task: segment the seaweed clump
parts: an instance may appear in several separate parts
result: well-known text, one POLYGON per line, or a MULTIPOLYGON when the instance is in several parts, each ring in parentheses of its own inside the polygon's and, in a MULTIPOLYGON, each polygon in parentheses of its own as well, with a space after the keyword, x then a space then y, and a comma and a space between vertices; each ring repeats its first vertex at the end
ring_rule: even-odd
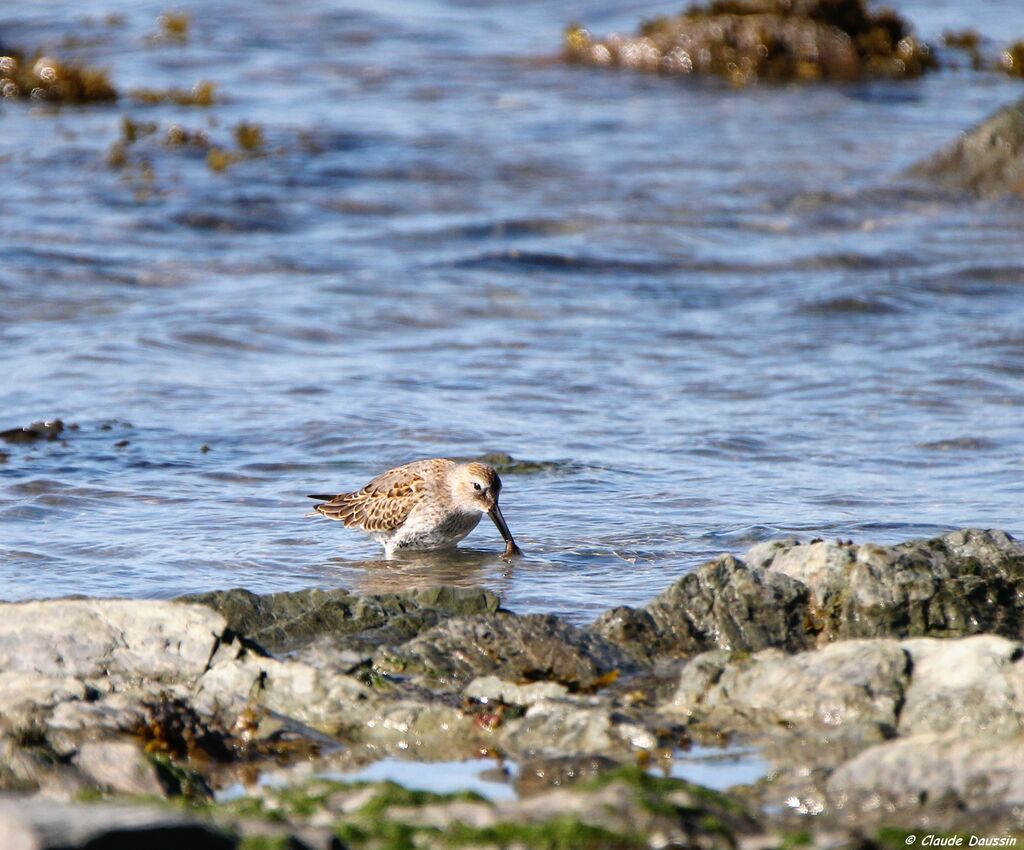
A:
POLYGON ((569 62, 679 75, 700 74, 722 76, 734 85, 745 85, 761 79, 777 81, 854 80, 866 78, 913 78, 938 66, 930 47, 913 36, 910 25, 897 13, 885 9, 869 13, 864 0, 714 0, 706 6, 693 6, 678 16, 661 17, 643 24, 636 35, 595 38, 581 26, 570 26, 565 35, 563 56, 569 62))
POLYGON ((232 150, 229 146, 215 143, 204 130, 188 128, 176 123, 169 124, 161 135, 157 122, 136 121, 125 115, 121 124, 121 136, 112 143, 107 156, 107 164, 113 169, 123 169, 135 164, 141 164, 145 172, 148 168, 148 159, 138 150, 142 141, 148 137, 157 137, 161 139, 163 147, 168 149, 199 152, 205 154, 207 165, 211 171, 219 172, 238 162, 267 155, 263 130, 259 124, 242 122, 235 126, 232 131, 236 147, 232 150))
POLYGON ((962 51, 970 58, 972 70, 982 70, 986 65, 981 51, 982 41, 980 33, 974 29, 966 29, 958 31, 947 31, 943 33, 942 38, 943 44, 950 49, 962 51))
POLYGON ((216 103, 216 87, 214 83, 207 81, 201 81, 188 90, 176 88, 164 89, 135 89, 130 92, 130 97, 140 103, 146 105, 173 104, 179 106, 211 107, 216 103))
POLYGON ((109 102, 117 99, 117 92, 105 71, 77 63, 39 54, 29 56, 17 51, 0 51, 0 96, 7 98, 24 98, 55 103, 80 104, 96 102, 109 102))
POLYGON ((0 431, 0 440, 12 444, 27 444, 42 440, 52 441, 56 440, 65 428, 63 421, 59 419, 34 422, 27 426, 12 428, 0 431))
POLYGON ((1013 43, 1003 50, 999 59, 999 68, 1005 73, 1011 76, 1024 78, 1024 39, 1013 43))
POLYGON ((149 40, 151 44, 170 43, 185 44, 189 38, 191 23, 190 15, 184 12, 166 12, 157 18, 157 31, 150 36, 149 40))

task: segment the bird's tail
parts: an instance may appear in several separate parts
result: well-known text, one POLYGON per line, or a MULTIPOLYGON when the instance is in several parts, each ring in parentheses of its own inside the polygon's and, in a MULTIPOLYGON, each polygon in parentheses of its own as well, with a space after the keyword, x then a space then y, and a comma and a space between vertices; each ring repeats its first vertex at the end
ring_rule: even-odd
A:
POLYGON ((307 498, 326 502, 334 499, 337 494, 331 495, 308 495, 307 498))

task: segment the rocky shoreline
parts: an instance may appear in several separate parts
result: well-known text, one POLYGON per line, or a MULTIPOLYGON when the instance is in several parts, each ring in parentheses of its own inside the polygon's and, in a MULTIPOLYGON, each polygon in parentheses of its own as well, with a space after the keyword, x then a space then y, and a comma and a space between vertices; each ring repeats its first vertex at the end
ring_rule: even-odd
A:
POLYGON ((171 601, 72 599, 4 604, 0 634, 0 847, 116 847, 128 836, 146 836, 146 846, 237 847, 762 847, 902 844, 903 830, 977 831, 988 836, 1024 830, 1024 546, 1000 531, 963 530, 930 540, 884 545, 785 540, 758 544, 741 559, 724 555, 683 576, 642 609, 612 608, 583 628, 549 615, 517 615, 484 589, 440 587, 361 597, 337 589, 258 596, 240 589, 171 601), (384 759, 447 762, 485 756, 504 766, 514 793, 492 800, 472 793, 434 794, 380 782, 348 782, 345 773, 384 759), (762 780, 721 793, 666 775, 689 748, 727 743, 749 747, 770 766, 762 780))

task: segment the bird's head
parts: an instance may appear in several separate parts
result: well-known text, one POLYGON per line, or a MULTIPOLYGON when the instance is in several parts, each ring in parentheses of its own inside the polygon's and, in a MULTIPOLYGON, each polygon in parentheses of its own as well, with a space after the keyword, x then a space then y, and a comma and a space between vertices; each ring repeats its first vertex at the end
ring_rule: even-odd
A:
POLYGON ((482 463, 472 462, 459 465, 455 470, 452 483, 453 497, 461 509, 468 511, 476 510, 486 514, 497 504, 502 485, 499 477, 493 468, 482 463))
POLYGON ((509 530, 499 507, 498 501, 502 486, 501 481, 496 471, 490 466, 475 461, 457 466, 452 479, 452 493, 455 503, 464 511, 477 511, 488 514, 501 534, 506 544, 505 555, 521 554, 509 530))

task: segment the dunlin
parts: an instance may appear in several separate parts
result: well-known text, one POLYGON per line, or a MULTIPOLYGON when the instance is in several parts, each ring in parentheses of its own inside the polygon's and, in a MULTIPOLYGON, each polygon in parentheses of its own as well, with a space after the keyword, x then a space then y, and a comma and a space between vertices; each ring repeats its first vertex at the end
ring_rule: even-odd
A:
POLYGON ((468 535, 478 524, 483 514, 490 516, 506 543, 504 557, 521 554, 505 522, 498 504, 502 484, 493 467, 478 462, 462 463, 440 458, 415 461, 392 469, 375 478, 359 490, 335 495, 310 495, 322 503, 315 506, 315 511, 330 519, 341 521, 347 527, 358 529, 372 536, 385 547, 385 557, 391 558, 399 550, 426 550, 453 546, 468 535))

